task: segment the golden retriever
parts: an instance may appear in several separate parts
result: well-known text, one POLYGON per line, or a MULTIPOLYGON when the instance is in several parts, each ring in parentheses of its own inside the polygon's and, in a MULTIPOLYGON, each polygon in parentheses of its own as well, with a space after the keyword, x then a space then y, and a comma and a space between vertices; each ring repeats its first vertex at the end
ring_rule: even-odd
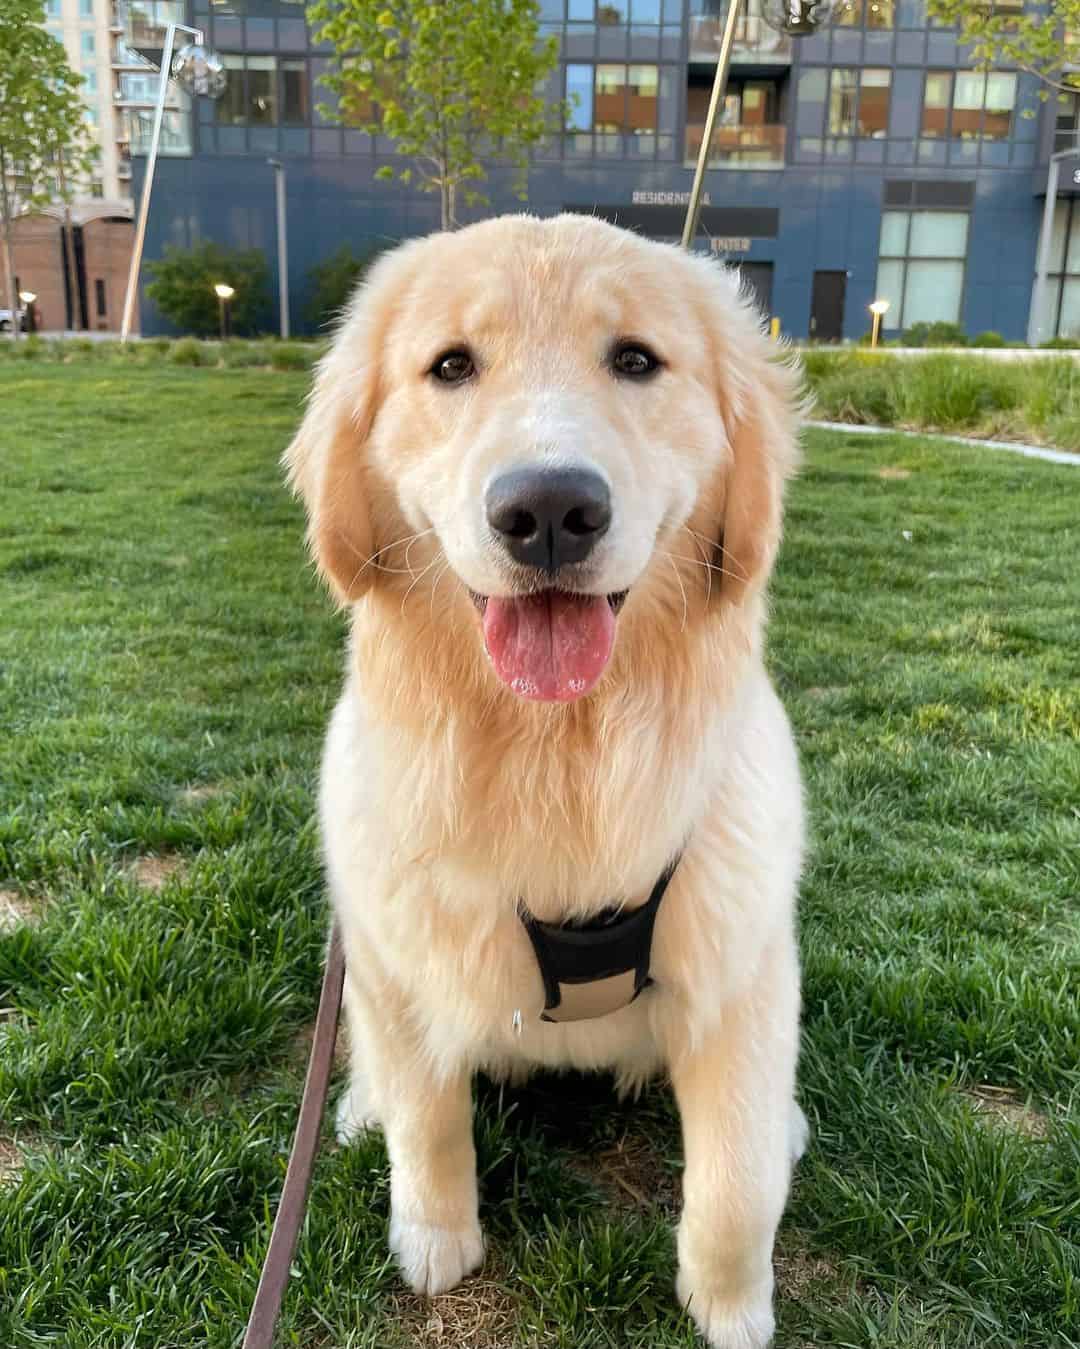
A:
POLYGON ((384 1130, 391 1164, 391 1247, 411 1288, 435 1295, 477 1269, 483 1257, 471 1116, 473 1072, 522 1076, 533 1068, 612 1069, 622 1090, 666 1072, 681 1112, 685 1156, 677 1294, 715 1349, 757 1349, 773 1333, 771 1248, 807 1126, 793 1099, 800 997, 793 914, 803 841, 801 789, 792 732, 763 666, 764 590, 779 540, 784 483, 795 464, 799 377, 768 341, 734 278, 715 263, 577 214, 552 219, 508 216, 401 245, 372 267, 319 370, 306 415, 284 462, 307 507, 312 555, 351 619, 345 687, 329 727, 321 778, 321 829, 330 890, 345 940, 352 1077, 337 1114, 341 1139, 375 1123, 384 1130), (679 859, 657 917, 642 996, 592 1019, 545 1021, 546 987, 521 911, 549 924, 583 923, 613 906, 634 910, 673 860, 679 859))

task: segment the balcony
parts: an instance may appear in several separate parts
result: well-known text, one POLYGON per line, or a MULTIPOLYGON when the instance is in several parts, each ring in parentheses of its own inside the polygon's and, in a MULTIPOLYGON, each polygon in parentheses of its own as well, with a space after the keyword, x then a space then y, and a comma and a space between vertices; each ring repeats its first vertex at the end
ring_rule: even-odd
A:
POLYGON ((186 0, 135 0, 127 7, 126 24, 126 41, 129 46, 145 52, 160 52, 164 45, 165 33, 169 23, 186 23, 186 0))
MULTIPOLYGON (((737 24, 732 51, 732 65, 742 63, 761 67, 790 65, 792 57, 792 39, 769 27, 759 15, 751 13, 740 18, 737 24)), ((689 33, 689 62, 712 64, 717 62, 725 22, 724 18, 710 15, 691 15, 689 33)))
MULTIPOLYGON (((721 169, 730 168, 781 169, 785 165, 786 127, 782 124, 744 124, 718 125, 714 130, 708 163, 708 168, 721 169)), ((695 164, 700 150, 704 129, 702 124, 686 127, 686 160, 689 166, 695 164)))

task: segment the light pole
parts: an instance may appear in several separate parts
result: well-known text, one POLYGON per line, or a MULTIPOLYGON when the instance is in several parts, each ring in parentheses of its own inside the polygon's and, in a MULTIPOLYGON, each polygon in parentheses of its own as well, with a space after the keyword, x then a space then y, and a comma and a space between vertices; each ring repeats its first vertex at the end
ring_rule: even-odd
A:
POLYGON ((890 302, 885 299, 877 299, 868 306, 873 318, 871 340, 871 347, 876 348, 879 344, 880 330, 883 317, 890 307, 890 302))
MULTIPOLYGON (((735 35, 743 0, 730 0, 719 50, 717 67, 702 137, 681 240, 683 248, 691 249, 698 230, 704 181, 716 119, 725 96, 735 35)), ((775 30, 794 39, 811 35, 834 20, 840 14, 852 7, 852 0, 762 0, 762 16, 766 24, 775 30)))
POLYGON ((275 177, 279 301, 279 326, 281 339, 287 339, 290 334, 286 202, 286 174, 284 166, 280 160, 269 158, 266 163, 274 169, 275 177))
MULTIPOLYGON (((21 290, 19 294, 19 300, 26 306, 28 335, 34 335, 37 329, 35 307, 37 293, 27 290, 21 290)), ((13 322, 13 328, 18 327, 18 316, 16 315, 13 322)))
POLYGON ((218 283, 213 287, 219 302, 219 324, 221 341, 227 340, 231 331, 231 312, 230 303, 235 293, 235 288, 225 283, 218 283))
POLYGON ((1046 196, 1037 252, 1036 275, 1029 312, 1027 339, 1029 347, 1038 345, 1044 325, 1049 327, 1045 314, 1046 306, 1047 278, 1061 163, 1065 159, 1075 157, 1080 151, 1080 140, 1078 144, 1068 149, 1052 153, 1050 157, 1046 196))
POLYGON ((152 133, 141 196, 134 243, 125 296, 121 329, 121 343, 126 342, 130 333, 161 131, 170 74, 190 93, 217 99, 224 90, 226 78, 223 64, 217 55, 205 48, 203 31, 182 24, 168 23, 160 69, 160 79, 152 133), (176 31, 181 31, 193 35, 194 43, 186 46, 172 59, 176 31))

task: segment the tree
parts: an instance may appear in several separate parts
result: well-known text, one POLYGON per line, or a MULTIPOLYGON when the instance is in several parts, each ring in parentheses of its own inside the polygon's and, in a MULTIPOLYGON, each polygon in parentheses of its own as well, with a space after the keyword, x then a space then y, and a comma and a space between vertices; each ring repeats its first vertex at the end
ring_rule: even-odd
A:
POLYGON ((235 293, 230 302, 233 331, 253 334, 264 318, 269 301, 269 272, 264 254, 259 249, 231 250, 211 241, 203 241, 189 249, 166 246, 164 257, 149 263, 147 268, 154 281, 147 288, 147 294, 161 312, 183 332, 201 336, 215 335, 219 327, 219 302, 213 287, 218 283, 232 285, 235 293))
POLYGON ((371 246, 357 255, 349 244, 342 244, 334 253, 308 271, 313 292, 306 311, 308 319, 319 328, 330 323, 341 313, 360 280, 382 250, 379 246, 371 246))
MULTIPOLYGON (((323 83, 339 97, 340 115, 349 123, 391 138, 399 154, 413 163, 396 174, 403 181, 417 180, 421 190, 440 193, 442 228, 455 228, 458 190, 469 205, 488 202, 476 184, 487 178, 484 160, 499 157, 513 166, 515 191, 524 200, 529 150, 553 129, 559 110, 544 100, 539 88, 558 62, 556 39, 540 40, 537 0, 315 0, 307 14, 321 41, 331 42, 339 56, 339 67, 323 77, 323 83)), ((393 179, 396 170, 384 165, 376 176, 393 179)))
MULTIPOLYGON (((55 200, 69 200, 73 185, 88 176, 97 152, 87 122, 79 89, 84 81, 69 68, 63 46, 44 29, 44 0, 0 0, 0 248, 6 304, 15 316, 18 311, 11 235, 16 217, 55 200)), ((12 323, 13 336, 18 336, 18 321, 12 323)))
POLYGON ((1036 9, 999 8, 986 0, 928 0, 928 10, 931 17, 958 28, 960 44, 970 46, 974 64, 983 69, 1002 64, 1014 66, 1037 77, 1042 83, 1041 95, 1045 100, 1052 93, 1080 92, 1080 71, 1067 69, 1080 63, 1080 0, 1047 0, 1036 9))

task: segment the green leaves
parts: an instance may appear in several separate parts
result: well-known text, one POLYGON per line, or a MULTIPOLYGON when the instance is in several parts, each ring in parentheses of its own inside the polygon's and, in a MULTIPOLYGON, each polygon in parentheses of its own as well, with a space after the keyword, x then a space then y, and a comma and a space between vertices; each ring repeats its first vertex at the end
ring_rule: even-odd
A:
MULTIPOLYGON (((485 179, 489 163, 505 163, 514 170, 516 191, 525 194, 529 150, 556 126, 562 111, 545 100, 541 89, 558 60, 555 41, 541 41, 536 0, 446 0, 438 4, 412 0, 386 5, 383 0, 316 0, 307 13, 318 39, 332 43, 340 57, 338 67, 323 77, 323 83, 340 97, 340 110, 348 124, 379 132, 393 140, 398 154, 414 162, 404 173, 382 165, 375 177, 416 182, 421 190, 441 193, 443 228, 455 226, 454 206, 459 187, 485 179)), ((487 201, 480 192, 462 193, 470 206, 487 201)))
POLYGON ((1045 102, 1052 91, 1080 91, 1080 73, 1070 68, 1080 64, 1080 0, 1049 0, 1037 9, 1000 12, 991 4, 974 3, 970 0, 928 0, 928 12, 931 17, 959 29, 960 43, 970 47, 973 60, 978 67, 988 69, 997 65, 1015 65, 1042 81, 1040 96, 1045 102))
POLYGON ((164 258, 146 264, 154 279, 146 292, 162 313, 182 331, 199 335, 212 335, 218 331, 219 321, 218 301, 213 288, 216 282, 227 282, 236 292, 230 302, 233 332, 256 332, 267 305, 268 273, 265 257, 261 250, 230 250, 210 241, 205 241, 190 249, 166 248, 164 258))

